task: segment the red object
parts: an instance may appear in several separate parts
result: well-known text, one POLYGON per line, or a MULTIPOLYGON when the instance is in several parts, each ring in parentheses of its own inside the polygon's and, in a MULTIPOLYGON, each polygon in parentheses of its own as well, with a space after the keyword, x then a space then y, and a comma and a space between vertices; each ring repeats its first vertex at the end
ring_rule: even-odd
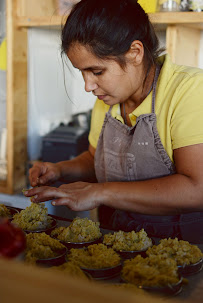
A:
POLYGON ((24 232, 18 227, 12 224, 9 220, 9 219, 4 218, 6 219, 0 219, 0 257, 14 258, 19 256, 25 250, 26 246, 26 238, 24 232))

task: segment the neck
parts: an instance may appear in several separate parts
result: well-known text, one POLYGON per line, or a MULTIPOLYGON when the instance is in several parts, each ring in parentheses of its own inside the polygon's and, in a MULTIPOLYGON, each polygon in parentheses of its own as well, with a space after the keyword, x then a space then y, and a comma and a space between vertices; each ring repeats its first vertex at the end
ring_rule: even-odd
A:
POLYGON ((122 102, 121 112, 125 122, 128 126, 131 126, 131 123, 128 115, 138 107, 149 94, 151 91, 153 87, 153 83, 155 74, 156 66, 152 66, 145 80, 144 81, 143 87, 141 89, 141 93, 139 93, 139 96, 134 97, 130 98, 123 103, 122 102))
POLYGON ((143 100, 146 98, 151 91, 153 87, 154 77, 155 77, 156 65, 153 65, 150 69, 147 76, 146 77, 145 81, 144 79, 143 90, 143 94, 142 96, 143 100))
POLYGON ((154 64, 150 69, 146 77, 146 78, 143 79, 143 83, 140 87, 136 93, 127 100, 125 102, 126 107, 128 108, 128 112, 132 111, 140 105, 143 101, 149 94, 151 91, 153 87, 153 83, 155 74, 156 67, 154 64))

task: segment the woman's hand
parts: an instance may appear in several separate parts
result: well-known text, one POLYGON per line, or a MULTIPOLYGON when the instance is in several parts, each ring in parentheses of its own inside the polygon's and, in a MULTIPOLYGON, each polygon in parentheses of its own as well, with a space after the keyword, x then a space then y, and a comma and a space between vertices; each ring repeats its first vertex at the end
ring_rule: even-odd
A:
POLYGON ((52 199, 52 205, 64 205, 68 207, 74 211, 81 211, 90 210, 95 208, 99 206, 100 190, 102 184, 95 183, 79 182, 69 184, 61 185, 59 188, 46 186, 36 187, 24 192, 25 196, 32 197, 31 201, 36 203, 40 202, 44 202, 52 199))
POLYGON ((56 163, 44 162, 36 162, 33 166, 33 167, 29 169, 29 180, 32 187, 38 186, 41 185, 48 185, 55 182, 56 181, 61 177, 61 173, 60 168, 56 163))
POLYGON ((59 180, 66 183, 81 181, 81 180, 89 182, 97 182, 95 174, 94 165, 94 157, 95 149, 91 146, 89 146, 89 150, 79 155, 73 159, 69 160, 61 161, 56 163, 44 162, 36 162, 33 166, 29 171, 29 180, 32 187, 45 185, 49 185, 59 180))

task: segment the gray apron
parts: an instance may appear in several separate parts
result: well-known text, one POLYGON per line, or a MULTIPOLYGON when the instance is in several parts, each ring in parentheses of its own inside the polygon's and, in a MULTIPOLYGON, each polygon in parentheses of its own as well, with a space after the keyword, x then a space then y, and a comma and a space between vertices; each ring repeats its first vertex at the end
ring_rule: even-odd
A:
MULTIPOLYGON (((143 114, 138 117, 134 126, 130 127, 113 118, 111 114, 112 106, 106 114, 100 135, 95 155, 95 171, 98 182, 125 182, 152 179, 171 175, 175 173, 175 167, 164 148, 157 130, 156 122, 155 105, 156 86, 161 67, 157 66, 153 84, 152 103, 152 112, 149 114, 143 114)), ((99 207, 99 219, 102 227, 117 230, 131 231, 133 230, 138 231, 143 227, 150 237, 151 236, 163 238, 168 237, 177 237, 195 243, 201 243, 200 228, 203 230, 203 213, 193 213, 181 215, 164 216, 146 215, 140 214, 133 212, 118 210, 103 205, 99 207), (196 229, 195 236, 192 232, 196 229)))

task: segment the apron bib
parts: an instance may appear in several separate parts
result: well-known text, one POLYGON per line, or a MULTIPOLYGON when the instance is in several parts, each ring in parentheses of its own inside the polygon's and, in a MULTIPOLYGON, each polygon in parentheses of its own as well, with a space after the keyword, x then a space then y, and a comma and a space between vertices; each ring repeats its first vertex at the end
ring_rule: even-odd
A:
MULTIPOLYGON (((157 130, 156 123, 155 104, 156 86, 161 67, 159 65, 156 69, 153 85, 152 102, 152 112, 149 114, 144 114, 139 116, 134 126, 130 127, 113 118, 111 114, 112 106, 106 114, 100 135, 95 155, 95 171, 98 182, 125 182, 152 179, 167 176, 175 173, 175 167, 164 148, 157 130)), ((103 227, 116 230, 131 231, 133 230, 138 231, 143 227, 148 235, 162 238, 169 237, 177 237, 180 239, 191 238, 191 225, 198 223, 203 225, 203 218, 202 213, 195 213, 184 215, 164 216, 144 215, 132 212, 117 210, 103 205, 99 207, 99 219, 103 227)), ((196 229, 199 230, 199 224, 196 229)), ((199 241, 199 233, 197 237, 199 241)))

